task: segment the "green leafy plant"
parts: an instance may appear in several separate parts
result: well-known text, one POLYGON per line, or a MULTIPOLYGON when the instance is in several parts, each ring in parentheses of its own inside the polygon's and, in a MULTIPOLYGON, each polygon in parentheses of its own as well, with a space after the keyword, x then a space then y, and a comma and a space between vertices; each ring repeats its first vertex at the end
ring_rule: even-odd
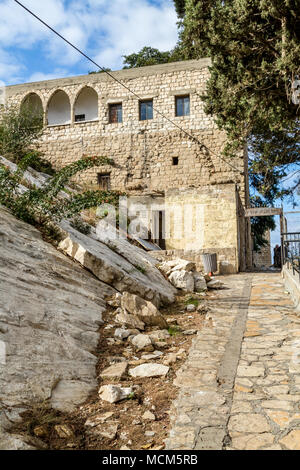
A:
POLYGON ((181 330, 180 329, 178 326, 170 326, 168 329, 168 334, 169 332, 170 336, 175 336, 175 335, 180 333, 181 330))
POLYGON ((199 304, 199 300, 193 297, 188 298, 186 301, 185 299, 185 304, 188 305, 195 305, 197 308, 199 304))
POLYGON ((63 168, 47 181, 42 188, 30 188, 22 194, 19 189, 19 185, 27 168, 35 161, 36 156, 33 152, 19 160, 17 171, 13 172, 9 168, 0 163, 0 203, 10 209, 15 216, 27 222, 37 226, 45 230, 48 234, 52 233, 57 235, 56 225, 63 219, 71 219, 82 211, 86 209, 100 205, 103 203, 117 205, 120 193, 97 190, 74 194, 68 197, 64 197, 62 193, 71 178, 80 172, 96 166, 113 164, 113 161, 105 157, 85 157, 63 168))
POLYGON ((20 108, 13 106, 9 106, 1 109, 0 130, 0 155, 4 156, 16 163, 27 154, 36 149, 37 145, 37 139, 41 136, 43 128, 43 119, 41 114, 39 114, 34 110, 28 106, 23 106, 20 108))

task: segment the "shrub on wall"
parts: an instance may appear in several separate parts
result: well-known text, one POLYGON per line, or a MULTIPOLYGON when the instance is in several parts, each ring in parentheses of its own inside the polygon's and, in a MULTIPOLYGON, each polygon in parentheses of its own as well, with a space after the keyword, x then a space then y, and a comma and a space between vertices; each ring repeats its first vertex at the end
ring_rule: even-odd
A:
POLYGON ((17 163, 24 157, 30 153, 34 153, 35 157, 32 161, 31 165, 33 169, 52 175, 55 173, 50 163, 43 159, 41 154, 37 149, 37 139, 41 136, 43 128, 43 116, 30 106, 27 105, 20 108, 13 106, 6 107, 2 106, 0 109, 0 154, 15 163, 17 163))
POLYGON ((63 168, 45 182, 42 188, 31 187, 26 191, 21 194, 20 185, 25 171, 34 164, 36 157, 35 153, 30 153, 20 159, 18 163, 17 171, 13 172, 9 168, 0 163, 0 203, 8 208, 16 217, 41 228, 44 233, 48 235, 53 232, 57 234, 56 226, 63 219, 70 219, 79 214, 84 210, 101 205, 102 203, 116 205, 118 204, 120 193, 116 192, 96 190, 79 193, 71 192, 71 194, 63 193, 71 178, 79 172, 83 171, 96 166, 107 165, 112 165, 113 161, 105 157, 85 157, 63 168))

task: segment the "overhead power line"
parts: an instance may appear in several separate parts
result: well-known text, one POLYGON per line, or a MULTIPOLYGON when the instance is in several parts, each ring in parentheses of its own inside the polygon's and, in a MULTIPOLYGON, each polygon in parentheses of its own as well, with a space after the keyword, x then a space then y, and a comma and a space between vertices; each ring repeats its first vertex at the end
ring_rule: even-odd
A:
MULTIPOLYGON (((126 85, 103 67, 97 63, 85 53, 72 43, 63 36, 57 31, 49 25, 37 15, 19 1, 18 0, 14 0, 15 2, 46 27, 80 54, 102 71, 137 98, 140 100, 142 99, 137 93, 132 90, 126 85)), ((199 145, 201 149, 205 149, 213 155, 225 163, 232 168, 232 169, 240 174, 244 174, 242 172, 229 162, 216 153, 205 144, 196 137, 191 134, 169 118, 163 113, 159 110, 153 106, 153 110, 178 129, 199 145)))

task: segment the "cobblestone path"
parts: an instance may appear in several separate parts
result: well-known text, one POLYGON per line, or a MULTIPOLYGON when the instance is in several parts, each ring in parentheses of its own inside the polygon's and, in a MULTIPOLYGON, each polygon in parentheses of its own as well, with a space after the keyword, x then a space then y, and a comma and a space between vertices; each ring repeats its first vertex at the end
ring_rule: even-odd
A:
POLYGON ((187 360, 178 372, 175 383, 179 388, 179 394, 172 407, 171 416, 172 427, 166 445, 166 449, 177 449, 254 450, 258 449, 273 450, 300 450, 300 318, 296 315, 291 301, 284 289, 280 274, 276 273, 257 273, 223 277, 226 289, 216 292, 209 302, 210 311, 202 329, 194 340, 187 360))

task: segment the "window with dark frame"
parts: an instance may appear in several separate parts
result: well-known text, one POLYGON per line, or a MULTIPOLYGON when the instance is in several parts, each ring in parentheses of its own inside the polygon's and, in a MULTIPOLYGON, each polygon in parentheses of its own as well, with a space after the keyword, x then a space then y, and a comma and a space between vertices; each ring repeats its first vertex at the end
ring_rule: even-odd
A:
POLYGON ((176 111, 175 113, 177 117, 184 116, 188 116, 190 113, 190 95, 186 95, 184 96, 176 96, 175 99, 175 103, 176 111))
POLYGON ((139 102, 139 119, 142 121, 146 120, 153 119, 153 101, 152 99, 150 100, 144 100, 139 102))
POLYGON ((108 173, 104 174, 100 173, 98 173, 97 177, 99 188, 100 189, 106 191, 110 190, 110 174, 108 173))
POLYGON ((123 119, 122 112, 122 103, 119 103, 115 104, 110 104, 109 107, 109 123, 122 123, 123 119))
POLYGON ((82 122, 86 120, 86 118, 85 114, 78 114, 80 115, 75 115, 75 122, 82 122))
POLYGON ((179 162, 179 158, 177 157, 173 157, 172 162, 173 162, 173 166, 177 166, 179 162))

